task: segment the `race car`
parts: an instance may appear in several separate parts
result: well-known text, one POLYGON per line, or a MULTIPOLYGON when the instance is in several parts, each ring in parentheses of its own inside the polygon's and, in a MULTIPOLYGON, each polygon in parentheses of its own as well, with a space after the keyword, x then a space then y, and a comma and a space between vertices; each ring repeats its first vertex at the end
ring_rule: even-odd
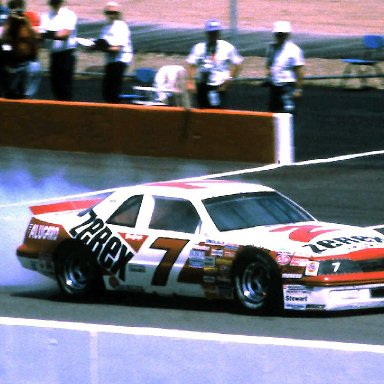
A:
POLYGON ((321 222, 286 196, 271 188, 257 184, 226 180, 186 180, 152 183, 115 189, 102 198, 52 203, 30 207, 33 215, 26 231, 24 242, 17 248, 17 256, 23 267, 56 279, 63 295, 74 298, 90 295, 97 296, 104 290, 137 292, 232 300, 240 309, 251 313, 276 312, 283 310, 312 310, 321 311, 384 307, 384 236, 375 230, 345 225, 321 222))

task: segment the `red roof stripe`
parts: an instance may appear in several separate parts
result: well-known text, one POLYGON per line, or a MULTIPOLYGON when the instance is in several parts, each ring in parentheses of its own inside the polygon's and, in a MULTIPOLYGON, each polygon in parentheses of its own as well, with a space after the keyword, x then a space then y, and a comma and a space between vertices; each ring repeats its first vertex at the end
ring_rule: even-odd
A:
POLYGON ((97 199, 82 200, 74 201, 67 201, 55 203, 36 206, 31 206, 30 208, 31 212, 35 215, 57 212, 86 209, 90 207, 103 200, 99 198, 97 199))

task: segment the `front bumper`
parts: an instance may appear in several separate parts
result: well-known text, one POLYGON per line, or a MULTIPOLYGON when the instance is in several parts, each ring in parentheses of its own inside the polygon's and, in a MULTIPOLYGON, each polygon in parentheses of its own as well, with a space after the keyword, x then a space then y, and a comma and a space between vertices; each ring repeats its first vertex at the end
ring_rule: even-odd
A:
POLYGON ((384 307, 384 283, 379 284, 340 286, 312 287, 295 284, 287 284, 283 285, 284 303, 284 308, 288 310, 313 311, 331 311, 374 308, 379 308, 384 307))

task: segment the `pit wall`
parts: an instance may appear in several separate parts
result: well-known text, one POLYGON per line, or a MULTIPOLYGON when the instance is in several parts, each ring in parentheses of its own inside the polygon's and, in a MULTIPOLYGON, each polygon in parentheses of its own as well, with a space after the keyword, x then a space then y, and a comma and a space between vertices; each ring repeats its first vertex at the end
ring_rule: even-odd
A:
POLYGON ((187 109, 179 107, 164 107, 125 105, 114 105, 98 103, 47 101, 43 100, 14 100, 0 99, 0 146, 101 153, 114 153, 143 156, 152 156, 214 160, 239 161, 261 163, 279 163, 288 164, 294 162, 291 115, 243 111, 187 109))

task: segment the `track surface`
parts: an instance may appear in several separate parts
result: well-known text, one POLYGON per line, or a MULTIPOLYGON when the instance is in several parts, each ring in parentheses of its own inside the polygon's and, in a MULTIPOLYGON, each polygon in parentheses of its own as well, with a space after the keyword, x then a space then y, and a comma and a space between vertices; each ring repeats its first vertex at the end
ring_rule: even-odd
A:
MULTIPOLYGON (((1 282, 4 286, 0 289, 0 315, 27 318, 50 319, 131 326, 142 326, 252 335, 379 344, 384 343, 382 328, 384 310, 319 315, 315 314, 289 313, 280 317, 249 317, 234 312, 230 303, 133 295, 134 296, 107 295, 94 303, 74 303, 61 301, 55 284, 28 271, 23 271, 14 257, 15 249, 22 239, 28 220, 27 201, 53 197, 151 181, 189 177, 249 168, 256 165, 219 162, 200 162, 120 156, 75 154, 2 148, 0 154, 1 201, 0 214, 0 224, 3 231, 3 243, 0 265, 1 282)), ((261 182, 277 188, 304 206, 320 219, 368 226, 383 224, 382 208, 384 204, 382 171, 384 164, 384 155, 321 165, 285 167, 270 171, 248 173, 230 178, 261 182)))

